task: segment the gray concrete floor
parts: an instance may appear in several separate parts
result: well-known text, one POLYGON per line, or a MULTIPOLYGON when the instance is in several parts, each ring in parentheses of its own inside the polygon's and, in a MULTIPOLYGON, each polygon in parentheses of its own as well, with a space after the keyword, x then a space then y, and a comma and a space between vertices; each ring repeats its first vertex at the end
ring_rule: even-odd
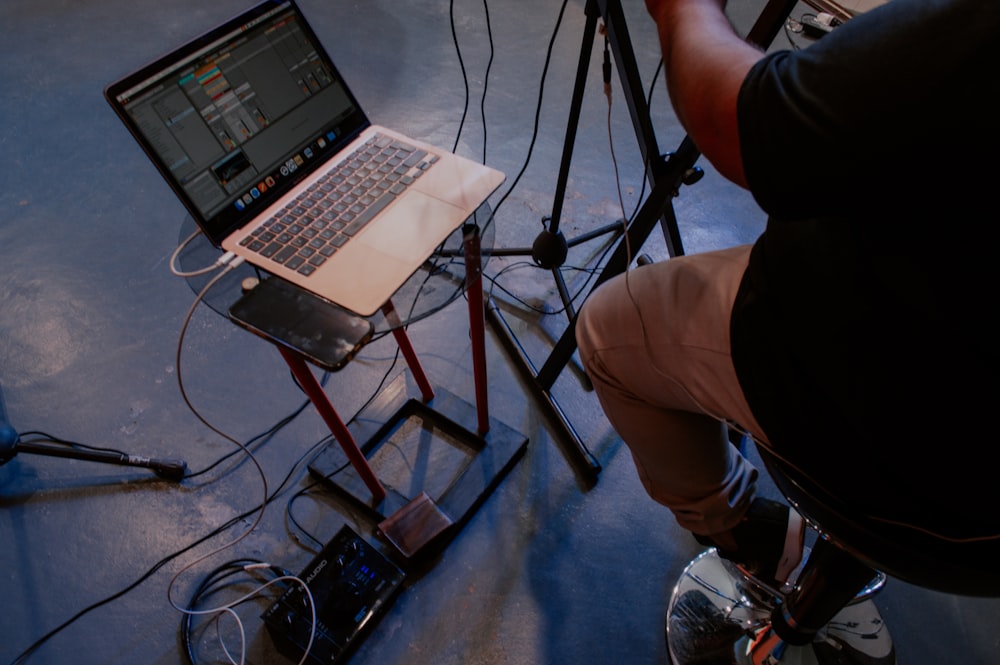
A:
MULTIPOLYGON (((236 558, 259 558, 298 573, 344 522, 370 536, 372 526, 321 488, 313 488, 305 467, 328 433, 311 408, 252 447, 273 499, 254 525, 264 490, 260 472, 227 440, 201 422, 181 397, 177 354, 182 324, 196 294, 167 268, 186 214, 102 99, 104 85, 244 7, 242 1, 6 0, 0 7, 0 220, 0 379, 10 422, 20 432, 39 430, 63 439, 155 458, 181 458, 197 476, 170 483, 140 469, 21 453, 0 468, 0 662, 97 664, 186 662, 178 634, 182 616, 176 608, 214 567, 236 558), (214 530, 247 511, 250 515, 213 537, 214 530), (237 543, 203 561, 198 558, 239 538, 237 543)), ((491 415, 530 440, 525 455, 446 548, 410 582, 353 656, 351 663, 464 664, 667 663, 662 624, 671 587, 698 547, 639 487, 629 456, 583 385, 573 361, 551 391, 603 469, 594 485, 587 482, 495 334, 487 331, 491 415)), ((455 28, 469 85, 469 111, 456 149, 505 171, 509 179, 496 198, 495 247, 529 247, 551 210, 572 85, 584 29, 583 1, 541 0, 488 3, 493 52, 483 3, 454 3, 455 28), (543 84, 547 48, 558 25, 543 84)), ((456 142, 466 96, 446 2, 302 2, 305 12, 375 120, 447 148, 456 142)), ((183 342, 183 386, 194 408, 218 430, 247 442, 300 407, 304 399, 273 349, 202 305, 196 311, 183 342)), ((600 50, 594 54, 560 228, 571 238, 622 218, 619 195, 630 212, 646 193, 632 127, 616 77, 611 108, 600 90, 600 50)), ((998 601, 949 597, 892 581, 877 601, 894 633, 901 663, 996 663, 998 601)), ((567 324, 552 276, 523 257, 493 257, 486 266, 487 284, 537 365, 567 324)), ((708 174, 674 201, 687 253, 754 240, 765 220, 751 199, 704 166, 708 174)), ((471 401, 473 387, 465 305, 460 301, 409 330, 433 383, 471 401)), ((372 345, 326 385, 332 401, 349 418, 379 389, 381 377, 403 374, 390 339, 372 345)), ((640 1, 626 0, 625 7, 642 75, 648 85, 658 64, 658 47, 640 1)), ((608 243, 600 238, 571 249, 564 274, 571 291, 584 293, 608 243)), ((257 616, 268 601, 242 606, 249 663, 283 663, 257 616)), ((673 149, 683 137, 659 80, 652 98, 652 115, 663 152, 673 149)), ((227 662, 210 628, 199 633, 198 662, 227 662)), ((755 1, 732 8, 737 24, 749 27, 762 3, 755 1)), ((642 249, 657 260, 668 256, 656 232, 642 249)), ((238 650, 232 622, 222 622, 230 649, 238 650)))

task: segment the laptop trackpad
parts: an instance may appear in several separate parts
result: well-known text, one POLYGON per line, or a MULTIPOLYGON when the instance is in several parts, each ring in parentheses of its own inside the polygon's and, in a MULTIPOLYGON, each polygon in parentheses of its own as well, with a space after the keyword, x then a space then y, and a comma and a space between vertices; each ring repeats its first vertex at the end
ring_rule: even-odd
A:
POLYGON ((357 240, 384 253, 403 259, 414 259, 422 263, 464 220, 467 215, 458 207, 411 189, 404 197, 389 208, 376 220, 370 223, 357 240))

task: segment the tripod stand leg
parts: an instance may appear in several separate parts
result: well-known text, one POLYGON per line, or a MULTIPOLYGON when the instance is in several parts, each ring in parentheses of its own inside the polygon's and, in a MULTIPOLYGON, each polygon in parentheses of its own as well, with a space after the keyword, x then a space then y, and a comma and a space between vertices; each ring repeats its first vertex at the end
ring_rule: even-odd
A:
MULTIPOLYGON (((693 167, 699 156, 698 150, 689 137, 685 137, 678 149, 663 162, 650 156, 656 144, 645 100, 634 94, 641 88, 620 2, 616 0, 598 0, 606 22, 609 37, 624 86, 640 147, 647 164, 649 177, 654 184, 654 189, 633 222, 629 226, 626 241, 620 244, 593 286, 592 290, 611 277, 626 271, 630 258, 622 247, 631 247, 637 252, 652 231, 652 216, 657 210, 662 211, 660 220, 670 257, 684 254, 678 228, 670 198, 679 188, 688 170, 693 167), (657 195, 658 183, 666 183, 666 188, 657 195)), ((769 0, 747 35, 747 41, 762 47, 771 43, 779 33, 784 22, 798 0, 769 0)), ((575 350, 575 314, 567 330, 559 340, 537 376, 542 391, 549 390, 575 350)), ((588 10, 595 0, 588 2, 588 10)))
POLYGON ((592 1, 588 1, 586 9, 586 20, 571 103, 563 149, 554 197, 554 203, 547 230, 553 234, 558 234, 562 210, 579 121, 589 64, 597 29, 598 13, 592 1))
MULTIPOLYGON (((647 165, 647 176, 654 184, 653 191, 674 190, 676 185, 666 188, 655 185, 664 173, 636 65, 619 1, 588 0, 585 7, 586 21, 569 115, 552 214, 547 231, 550 235, 559 233, 558 229, 591 57, 599 18, 603 17, 611 49, 615 55, 626 98, 636 130, 641 152, 647 165)), ((549 391, 575 349, 575 325, 576 313, 561 274, 556 265, 553 274, 569 319, 569 326, 543 367, 538 373, 494 302, 489 303, 488 312, 490 321, 509 352, 518 359, 539 403, 544 406, 561 431, 561 440, 569 446, 574 462, 589 482, 595 482, 601 466, 588 450, 549 391)), ((663 220, 665 236, 671 251, 680 251, 680 240, 672 216, 663 220)), ((622 254, 621 240, 609 269, 605 269, 602 280, 625 269, 629 258, 622 254)), ((628 228, 629 246, 638 247, 648 237, 649 230, 638 233, 628 228)), ((620 223, 605 228, 602 232, 618 231, 620 223)), ((660 204, 665 199, 651 194, 660 204)), ((654 223, 658 211, 652 211, 654 223)), ((642 210, 651 209, 646 204, 642 210)), ((494 255, 503 255, 495 250, 494 255)))
MULTIPOLYGON (((644 244, 659 219, 662 224, 664 217, 671 227, 676 228, 676 219, 668 203, 685 171, 697 158, 698 154, 693 142, 686 138, 668 161, 667 172, 645 201, 634 221, 629 225, 626 239, 620 242, 594 284, 591 291, 612 277, 624 272, 633 258, 632 253, 644 244)), ((576 349, 574 317, 538 373, 538 382, 544 390, 549 390, 576 349)))
POLYGON ((595 484, 601 468, 599 461, 590 453, 573 427, 570 421, 548 390, 542 387, 537 378, 537 372, 528 355, 523 348, 493 299, 489 298, 486 304, 486 312, 488 319, 508 353, 516 358, 524 376, 533 393, 537 403, 545 408, 549 417, 560 429, 562 434, 561 443, 567 446, 572 454, 571 461, 577 468, 589 485, 595 484))
MULTIPOLYGON (((603 17, 610 46, 613 52, 652 190, 635 219, 629 223, 626 233, 592 288, 627 269, 633 253, 637 254, 659 219, 669 255, 673 257, 684 253, 675 213, 670 203, 700 155, 690 138, 686 136, 675 152, 661 159, 643 91, 620 0, 587 0, 586 7, 587 19, 570 112, 549 232, 557 234, 585 84, 587 67, 592 53, 598 17, 603 17)), ((570 317, 568 328, 557 342, 541 369, 537 371, 494 303, 488 303, 487 314, 510 353, 517 357, 538 400, 561 427, 564 441, 570 444, 577 463, 590 481, 595 481, 601 467, 583 443, 549 391, 576 349, 575 334, 576 317, 560 274, 555 269, 556 281, 570 317)), ((759 46, 770 44, 780 31, 781 26, 798 0, 770 0, 748 34, 748 41, 759 46)))

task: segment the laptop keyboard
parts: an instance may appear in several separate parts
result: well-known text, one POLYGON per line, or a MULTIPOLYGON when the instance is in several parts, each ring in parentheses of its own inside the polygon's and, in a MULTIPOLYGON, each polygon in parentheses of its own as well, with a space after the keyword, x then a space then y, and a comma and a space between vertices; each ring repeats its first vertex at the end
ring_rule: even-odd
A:
POLYGON ((438 160, 437 156, 391 137, 376 133, 348 157, 246 237, 240 244, 275 262, 306 276, 310 275, 438 160))

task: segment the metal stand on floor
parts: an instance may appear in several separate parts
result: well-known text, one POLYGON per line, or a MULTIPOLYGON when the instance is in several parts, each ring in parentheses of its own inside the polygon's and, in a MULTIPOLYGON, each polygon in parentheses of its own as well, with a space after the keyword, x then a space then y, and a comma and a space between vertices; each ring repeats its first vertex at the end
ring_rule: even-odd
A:
MULTIPOLYGON (((673 153, 660 153, 620 0, 588 0, 585 8, 586 22, 552 213, 547 227, 536 240, 532 249, 519 251, 533 256, 538 264, 551 270, 569 317, 569 324, 540 369, 537 370, 494 301, 487 302, 487 315, 509 353, 516 358, 538 401, 558 428, 561 440, 569 449, 572 459, 588 482, 595 483, 602 466, 585 445, 551 393, 555 381, 574 353, 576 314, 571 304, 560 270, 568 246, 608 232, 608 226, 573 242, 565 240, 558 228, 589 64, 599 19, 604 23, 608 47, 612 52, 632 120, 651 190, 591 288, 595 288, 610 278, 624 272, 659 220, 670 257, 684 254, 672 201, 682 185, 696 183, 702 174, 695 164, 701 153, 687 136, 673 153)), ((797 0, 770 0, 748 35, 748 41, 760 45, 771 44, 797 0)), ((494 249, 493 256, 511 255, 519 252, 494 249)), ((622 222, 613 225, 620 230, 622 222)))
POLYGON ((0 466, 4 465, 20 453, 25 453, 83 460, 123 466, 149 468, 162 478, 177 481, 181 480, 187 468, 185 462, 178 460, 159 460, 107 450, 90 448, 84 449, 74 447, 22 441, 16 430, 9 424, 2 389, 0 387, 0 466))

